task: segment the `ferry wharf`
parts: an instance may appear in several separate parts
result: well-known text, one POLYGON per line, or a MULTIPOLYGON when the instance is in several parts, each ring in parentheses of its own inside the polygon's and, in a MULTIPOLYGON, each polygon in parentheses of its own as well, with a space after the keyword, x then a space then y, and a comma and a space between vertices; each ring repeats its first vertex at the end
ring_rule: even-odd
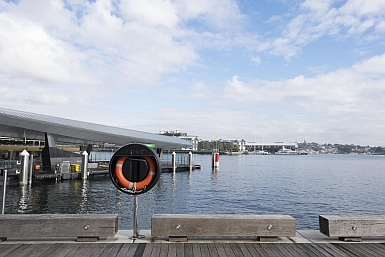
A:
POLYGON ((344 242, 332 237, 327 237, 318 231, 312 230, 296 230, 296 237, 281 237, 275 242, 260 242, 252 239, 242 238, 191 238, 186 242, 170 242, 167 238, 157 237, 152 237, 150 230, 140 231, 140 234, 146 236, 141 239, 130 239, 132 235, 132 231, 126 230, 119 230, 117 234, 113 237, 101 238, 96 242, 76 242, 76 238, 19 238, 15 239, 9 238, 7 240, 0 242, 0 257, 19 257, 26 256, 30 257, 45 256, 58 256, 65 257, 70 256, 115 257, 119 256, 148 257, 158 256, 173 257, 211 257, 234 256, 232 257, 276 256, 294 257, 301 256, 327 256, 331 257, 340 256, 348 257, 353 256, 385 256, 385 240, 383 237, 373 238, 362 238, 362 242, 344 242))

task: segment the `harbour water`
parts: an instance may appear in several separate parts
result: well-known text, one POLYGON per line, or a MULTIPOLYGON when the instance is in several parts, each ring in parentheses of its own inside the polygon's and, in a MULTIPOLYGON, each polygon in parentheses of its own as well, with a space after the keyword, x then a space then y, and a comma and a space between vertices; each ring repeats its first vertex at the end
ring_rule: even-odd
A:
MULTIPOLYGON (((201 169, 190 172, 164 173, 155 187, 150 191, 138 196, 138 207, 139 229, 149 229, 151 225, 151 215, 155 213, 164 213, 261 214, 289 214, 297 219, 297 229, 318 229, 318 215, 323 214, 347 215, 351 214, 366 215, 385 215, 385 156, 357 155, 304 155, 300 156, 256 155, 221 156, 219 170, 211 169, 211 155, 194 155, 194 163, 201 165, 201 169)), ((31 187, 8 186, 7 189, 5 213, 115 213, 119 214, 119 229, 132 229, 133 203, 133 196, 120 192, 112 183, 109 178, 92 178, 86 181, 70 180, 60 182, 46 181, 34 181, 31 187)))

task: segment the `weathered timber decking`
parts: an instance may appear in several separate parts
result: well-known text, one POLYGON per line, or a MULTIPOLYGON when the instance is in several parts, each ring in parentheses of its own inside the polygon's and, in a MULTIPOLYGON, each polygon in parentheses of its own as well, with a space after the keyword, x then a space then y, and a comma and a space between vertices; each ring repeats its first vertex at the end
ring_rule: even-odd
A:
POLYGON ((128 256, 139 257, 143 256, 148 257, 158 256, 173 257, 222 257, 230 256, 234 257, 243 256, 247 257, 262 256, 283 256, 287 257, 318 256, 318 257, 327 256, 339 257, 361 256, 381 257, 385 255, 385 244, 381 243, 341 243, 323 244, 307 243, 291 244, 269 243, 175 243, 169 244, 151 243, 61 243, 38 243, 34 244, 0 244, 0 257, 19 257, 26 256, 30 257, 47 256, 58 256, 62 257, 71 256, 86 257, 90 256, 95 257, 107 257, 128 256))

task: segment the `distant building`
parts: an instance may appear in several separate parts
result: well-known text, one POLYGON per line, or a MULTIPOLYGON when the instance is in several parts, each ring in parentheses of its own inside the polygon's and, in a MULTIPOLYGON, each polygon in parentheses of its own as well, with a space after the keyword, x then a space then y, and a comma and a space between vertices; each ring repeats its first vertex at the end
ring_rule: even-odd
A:
POLYGON ((291 143, 279 142, 269 143, 249 142, 244 144, 247 151, 251 152, 255 151, 262 150, 262 149, 270 152, 275 152, 279 150, 280 149, 284 148, 293 150, 297 150, 298 148, 298 144, 296 143, 291 143))
POLYGON ((190 136, 186 133, 181 132, 177 130, 175 131, 160 131, 160 133, 158 134, 162 135, 174 137, 190 142, 192 145, 191 147, 187 148, 180 148, 183 150, 188 150, 197 151, 198 149, 198 145, 199 141, 198 136, 190 136))
POLYGON ((234 145, 238 145, 239 152, 244 152, 246 149, 245 144, 246 146, 246 141, 243 139, 240 140, 236 139, 221 139, 220 142, 225 143, 233 143, 234 145))

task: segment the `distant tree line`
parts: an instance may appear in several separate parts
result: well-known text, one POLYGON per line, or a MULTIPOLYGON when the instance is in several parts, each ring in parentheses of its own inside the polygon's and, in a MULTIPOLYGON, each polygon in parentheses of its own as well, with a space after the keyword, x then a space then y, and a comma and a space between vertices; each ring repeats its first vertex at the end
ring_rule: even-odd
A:
POLYGON ((237 152, 239 151, 239 147, 238 144, 230 142, 212 141, 200 141, 198 144, 198 150, 201 151, 211 151, 216 149, 220 152, 237 152))
POLYGON ((341 154, 361 153, 374 154, 382 155, 385 154, 385 150, 384 148, 379 146, 373 147, 367 146, 363 146, 351 144, 320 144, 316 143, 312 142, 314 143, 299 143, 298 145, 300 149, 311 149, 315 151, 326 151, 341 154))

